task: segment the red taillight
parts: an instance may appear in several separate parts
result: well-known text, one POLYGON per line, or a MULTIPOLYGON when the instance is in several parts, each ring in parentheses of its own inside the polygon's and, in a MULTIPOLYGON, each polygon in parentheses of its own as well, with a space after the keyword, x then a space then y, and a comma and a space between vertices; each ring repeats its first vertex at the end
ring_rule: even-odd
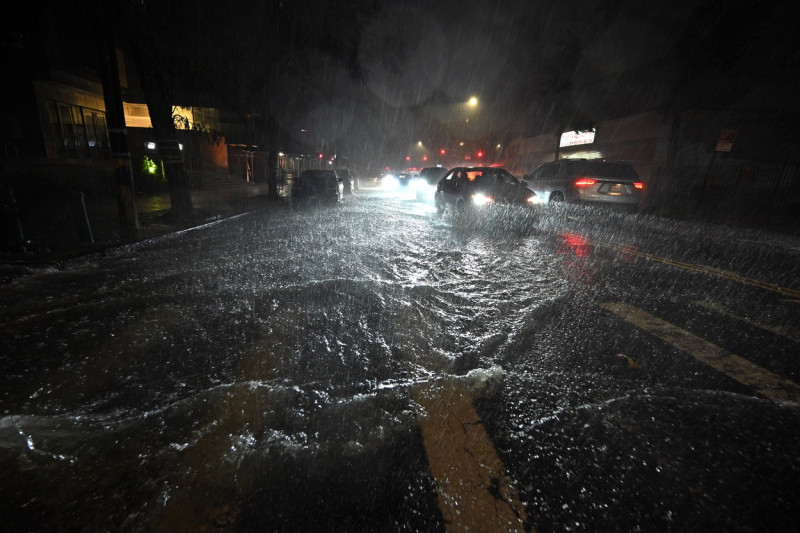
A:
POLYGON ((635 189, 642 190, 644 189, 644 184, 641 182, 634 182, 633 185, 635 189))
POLYGON ((578 178, 574 183, 574 185, 578 187, 591 186, 596 184, 597 180, 590 178, 578 178))

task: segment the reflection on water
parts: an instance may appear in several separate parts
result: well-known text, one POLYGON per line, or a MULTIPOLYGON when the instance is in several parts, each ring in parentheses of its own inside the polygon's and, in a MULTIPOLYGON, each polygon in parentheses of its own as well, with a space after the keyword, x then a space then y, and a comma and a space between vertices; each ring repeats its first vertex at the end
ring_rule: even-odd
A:
POLYGON ((590 244, 588 239, 579 234, 569 232, 561 234, 561 240, 560 245, 557 251, 563 254, 571 254, 580 258, 588 257, 591 251, 590 244))
POLYGON ((590 285, 595 283, 597 279, 597 273, 592 256, 594 252, 593 246, 588 238, 576 233, 568 232, 554 235, 555 243, 555 250, 559 257, 563 273, 570 282, 585 285, 590 285))

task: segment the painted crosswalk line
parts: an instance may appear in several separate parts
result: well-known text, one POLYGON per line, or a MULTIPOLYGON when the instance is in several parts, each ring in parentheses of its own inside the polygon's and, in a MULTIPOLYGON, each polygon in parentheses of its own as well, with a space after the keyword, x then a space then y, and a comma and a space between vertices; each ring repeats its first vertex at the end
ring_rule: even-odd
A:
POLYGON ((631 305, 619 303, 601 303, 600 306, 625 320, 689 354, 698 360, 751 388, 760 394, 776 402, 800 402, 800 386, 793 382, 767 370, 702 338, 631 305))
POLYGON ((433 383, 415 390, 414 399, 426 410, 426 415, 419 423, 431 472, 437 484, 437 498, 448 532, 502 531, 506 532, 525 531, 526 515, 525 510, 474 408, 472 395, 466 387, 457 383, 433 383))

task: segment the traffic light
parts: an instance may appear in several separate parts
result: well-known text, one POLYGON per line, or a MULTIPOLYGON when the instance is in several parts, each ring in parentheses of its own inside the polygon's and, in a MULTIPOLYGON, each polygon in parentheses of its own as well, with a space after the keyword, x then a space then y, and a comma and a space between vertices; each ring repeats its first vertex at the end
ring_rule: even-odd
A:
POLYGON ((484 157, 484 152, 481 150, 479 150, 476 155, 479 159, 484 157))

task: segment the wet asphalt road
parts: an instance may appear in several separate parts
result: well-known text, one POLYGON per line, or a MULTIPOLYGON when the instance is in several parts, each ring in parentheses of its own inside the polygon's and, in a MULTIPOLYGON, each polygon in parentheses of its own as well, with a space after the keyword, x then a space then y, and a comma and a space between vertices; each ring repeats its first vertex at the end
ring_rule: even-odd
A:
POLYGON ((584 208, 544 209, 534 230, 436 216, 430 205, 378 189, 366 189, 337 207, 253 213, 117 251, 97 263, 31 274, 0 288, 4 377, 0 396, 0 513, 10 530, 361 531, 514 530, 561 531, 778 531, 796 528, 800 495, 800 363, 797 358, 800 325, 799 242, 789 237, 584 208))

